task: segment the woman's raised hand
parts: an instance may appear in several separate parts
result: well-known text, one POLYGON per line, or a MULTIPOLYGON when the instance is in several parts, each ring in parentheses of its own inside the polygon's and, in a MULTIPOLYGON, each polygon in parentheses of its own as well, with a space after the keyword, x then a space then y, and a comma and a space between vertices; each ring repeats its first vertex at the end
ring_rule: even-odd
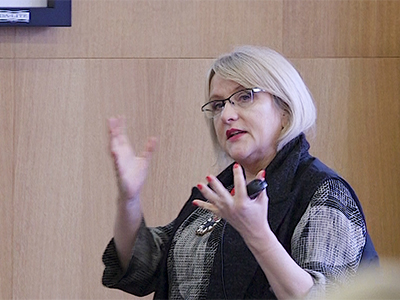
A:
POLYGON ((113 158, 114 162, 120 195, 120 200, 127 201, 137 199, 140 193, 147 176, 150 160, 156 146, 156 138, 149 138, 145 149, 140 156, 136 156, 127 136, 125 125, 125 119, 121 117, 116 118, 109 118, 108 123, 110 138, 110 151, 113 158))

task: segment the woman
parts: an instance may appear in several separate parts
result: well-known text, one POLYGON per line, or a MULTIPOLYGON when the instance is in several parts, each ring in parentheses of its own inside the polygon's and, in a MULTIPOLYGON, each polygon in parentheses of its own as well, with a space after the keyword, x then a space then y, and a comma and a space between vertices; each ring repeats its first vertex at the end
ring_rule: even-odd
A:
POLYGON ((157 299, 282 299, 319 296, 336 284, 345 282, 355 274, 362 260, 367 262, 376 260, 377 256, 367 233, 365 221, 360 204, 352 188, 334 172, 308 153, 309 145, 304 134, 315 123, 315 108, 309 92, 298 73, 288 61, 275 51, 265 48, 246 46, 217 59, 208 73, 207 99, 202 109, 209 121, 212 136, 218 151, 233 162, 217 176, 207 175, 207 184, 199 183, 176 219, 168 225, 155 228, 146 227, 140 207, 140 194, 156 142, 151 138, 142 156, 135 156, 124 132, 124 124, 122 119, 109 119, 111 147, 118 176, 120 194, 114 236, 102 257, 106 266, 103 277, 103 284, 111 288, 117 288, 141 296, 154 292, 157 299), (269 186, 254 199, 248 198, 245 185, 254 179, 266 180, 269 186))

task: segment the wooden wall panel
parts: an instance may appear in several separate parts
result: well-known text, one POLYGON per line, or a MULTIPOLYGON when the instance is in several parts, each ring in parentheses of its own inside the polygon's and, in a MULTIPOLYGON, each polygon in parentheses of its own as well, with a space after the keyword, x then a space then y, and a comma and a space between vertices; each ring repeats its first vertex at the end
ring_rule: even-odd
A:
POLYGON ((15 149, 16 165, 15 169, 14 220, 13 298, 18 299, 33 299, 80 298, 79 292, 86 283, 81 274, 81 266, 88 265, 81 259, 85 243, 82 239, 82 230, 83 207, 82 198, 83 152, 84 132, 82 128, 84 113, 84 81, 82 77, 83 61, 28 60, 16 60, 16 119, 15 132, 16 144, 15 149))
POLYGON ((295 59, 293 62, 303 77, 313 96, 317 111, 317 120, 315 128, 308 134, 310 142, 312 142, 312 151, 327 164, 339 172, 344 173, 348 164, 347 144, 348 138, 348 122, 350 113, 348 108, 349 96, 349 74, 348 76, 349 62, 347 59, 295 59))
POLYGON ((283 47, 285 54, 291 57, 374 57, 378 56, 389 57, 398 57, 400 50, 400 19, 398 15, 400 8, 400 2, 396 0, 389 1, 351 0, 340 1, 334 0, 330 1, 310 0, 300 1, 284 0, 284 34, 284 42, 283 47))
POLYGON ((102 251, 111 237, 117 193, 111 160, 108 156, 106 118, 123 113, 127 118, 131 139, 140 151, 149 134, 159 137, 158 150, 154 156, 148 183, 143 196, 143 207, 149 225, 161 225, 171 221, 175 217, 190 194, 190 189, 211 172, 214 157, 208 132, 200 107, 204 100, 204 77, 211 61, 200 60, 18 60, 17 65, 16 131, 16 187, 14 206, 16 218, 14 226, 14 295, 18 298, 55 298, 62 294, 64 298, 84 298, 125 297, 121 292, 108 290, 101 286, 100 280, 103 269, 101 258, 102 251))
POLYGON ((345 177, 355 189, 364 208, 370 231, 380 255, 384 257, 400 256, 400 242, 398 232, 400 225, 400 191, 398 185, 400 181, 400 161, 398 157, 400 145, 400 104, 398 100, 400 96, 400 59, 308 59, 295 61, 314 96, 318 111, 318 118, 315 138, 312 141, 312 152, 345 177))
POLYGON ((204 76, 212 58, 240 44, 252 44, 269 46, 292 58, 314 95, 319 113, 316 136, 312 141, 312 152, 338 171, 354 186, 364 206, 370 231, 381 255, 400 257, 399 224, 399 162, 398 155, 400 132, 399 82, 400 78, 400 30, 398 14, 400 2, 395 0, 298 1, 282 0, 142 0, 130 1, 86 0, 73 0, 73 26, 69 28, 0 28, 0 78, 2 83, 0 91, 0 169, 4 175, 0 177, 0 231, 1 243, 0 299, 133 299, 130 295, 101 287, 101 254, 112 233, 117 193, 111 160, 108 156, 106 118, 120 113, 127 117, 128 133, 138 152, 142 148, 148 135, 158 136, 159 144, 143 194, 143 207, 149 225, 165 224, 173 218, 187 199, 192 186, 213 170, 213 155, 207 129, 200 111, 204 90, 204 76))
POLYGON ((0 27, 0 58, 13 58, 14 56, 15 42, 16 32, 15 28, 0 27))
POLYGON ((72 28, 27 29, 17 28, 17 41, 18 45, 16 52, 17 57, 45 58, 54 57, 117 57, 121 58, 132 57, 213 57, 227 51, 231 50, 231 46, 244 43, 255 44, 267 44, 279 50, 282 44, 282 0, 270 0, 266 1, 252 0, 229 0, 207 1, 190 0, 120 1, 96 0, 96 6, 93 1, 81 0, 73 0, 72 28))
POLYGON ((9 60, 0 59, 0 141, 0 223, 0 260, 1 264, 0 277, 0 299, 12 299, 12 247, 13 213, 12 209, 13 197, 13 186, 14 182, 13 173, 13 164, 14 160, 13 153, 13 137, 14 105, 13 97, 14 89, 14 76, 13 61, 9 60))
POLYGON ((349 169, 354 179, 355 185, 359 187, 360 194, 366 201, 366 211, 374 225, 370 227, 371 232, 378 240, 380 253, 384 256, 400 256, 400 237, 399 233, 400 223, 400 160, 399 156, 400 142, 400 59, 376 59, 372 60, 352 60, 350 71, 350 99, 358 99, 358 101, 350 101, 352 116, 349 120, 349 141, 349 154, 352 159, 352 163, 349 169))
POLYGON ((85 157, 84 178, 84 211, 86 216, 84 230, 85 241, 92 241, 86 244, 84 255, 91 266, 83 270, 88 284, 88 290, 86 294, 98 299, 103 298, 106 292, 110 298, 120 297, 121 292, 104 289, 98 285, 103 269, 100 259, 101 252, 112 236, 112 232, 117 194, 112 164, 107 149, 107 133, 105 129, 105 118, 123 113, 127 119, 128 133, 137 152, 141 151, 148 136, 156 136, 159 140, 157 150, 153 157, 149 178, 142 197, 144 214, 149 225, 163 225, 172 220, 177 214, 189 195, 191 187, 204 178, 212 161, 210 141, 200 109, 202 101, 204 74, 210 64, 207 60, 100 60, 88 62, 86 78, 90 81, 85 92, 86 98, 91 100, 86 102, 85 125, 85 149, 90 149, 85 157))

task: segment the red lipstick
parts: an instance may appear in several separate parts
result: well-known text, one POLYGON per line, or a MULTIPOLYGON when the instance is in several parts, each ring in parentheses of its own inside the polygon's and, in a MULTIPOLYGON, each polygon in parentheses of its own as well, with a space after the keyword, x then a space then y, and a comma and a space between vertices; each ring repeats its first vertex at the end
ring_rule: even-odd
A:
POLYGON ((228 140, 240 134, 243 134, 247 132, 239 129, 233 128, 226 131, 226 133, 227 140, 228 140))

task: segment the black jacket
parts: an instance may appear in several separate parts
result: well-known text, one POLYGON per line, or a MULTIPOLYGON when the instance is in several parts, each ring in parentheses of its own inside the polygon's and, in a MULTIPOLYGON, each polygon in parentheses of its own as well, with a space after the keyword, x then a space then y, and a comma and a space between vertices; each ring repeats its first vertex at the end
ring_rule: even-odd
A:
MULTIPOLYGON (((302 134, 286 145, 277 155, 266 169, 266 178, 268 182, 268 190, 269 204, 268 219, 272 230, 288 253, 291 254, 290 242, 295 228, 306 210, 313 195, 323 182, 329 179, 338 179, 349 189, 363 216, 361 205, 355 193, 349 184, 332 170, 308 153, 309 145, 304 135, 302 134)), ((250 251, 237 231, 227 223, 224 229, 222 241, 215 256, 213 271, 211 275, 207 299, 276 299, 263 272, 250 251)), ((166 264, 169 245, 167 245, 159 274, 158 284, 154 299, 168 299, 168 277, 166 264)), ((197 188, 193 188, 191 196, 176 219, 174 233, 181 224, 195 209, 192 204, 193 199, 205 199, 197 188)), ((378 256, 367 232, 366 243, 360 265, 370 265, 378 262, 378 256)), ((233 184, 232 164, 217 177, 227 187, 233 184)))

